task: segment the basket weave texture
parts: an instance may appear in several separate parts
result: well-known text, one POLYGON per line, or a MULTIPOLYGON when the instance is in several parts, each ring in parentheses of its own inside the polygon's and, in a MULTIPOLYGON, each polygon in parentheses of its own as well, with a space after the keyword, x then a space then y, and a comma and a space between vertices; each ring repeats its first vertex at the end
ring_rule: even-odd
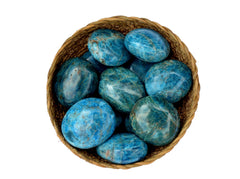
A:
POLYGON ((114 17, 106 18, 91 23, 74 33, 71 37, 67 39, 57 53, 53 61, 48 74, 47 89, 47 106, 51 121, 58 136, 63 143, 75 154, 81 158, 89 162, 102 167, 122 169, 126 169, 152 163, 154 161, 169 152, 179 141, 184 135, 186 131, 189 127, 193 118, 198 105, 200 86, 198 76, 198 72, 195 60, 184 43, 169 29, 157 23, 144 18, 117 16, 114 17), (71 58, 82 56, 87 50, 88 52, 87 43, 88 39, 92 32, 98 29, 111 29, 119 31, 125 35, 130 31, 137 28, 147 28, 152 29, 160 33, 169 43, 171 47, 171 52, 168 58, 177 59, 187 65, 192 70, 193 84, 188 94, 182 100, 175 104, 181 119, 181 128, 178 135, 169 145, 162 147, 150 147, 147 156, 141 161, 132 164, 120 165, 111 163, 99 157, 96 153, 95 149, 84 150, 75 148, 68 144, 61 132, 61 122, 67 110, 58 101, 54 93, 54 78, 63 62, 71 58))

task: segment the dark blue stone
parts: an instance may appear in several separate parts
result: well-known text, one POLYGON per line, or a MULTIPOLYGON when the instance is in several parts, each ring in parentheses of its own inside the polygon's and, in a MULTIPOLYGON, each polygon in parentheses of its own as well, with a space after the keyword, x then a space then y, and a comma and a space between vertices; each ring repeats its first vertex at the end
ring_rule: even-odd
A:
POLYGON ((163 60, 169 55, 170 51, 170 46, 166 39, 160 34, 157 32, 153 30, 149 29, 136 29, 132 31, 131 31, 127 34, 125 38, 124 43, 129 52, 138 58, 144 61, 149 62, 159 62, 163 60))
POLYGON ((102 64, 93 58, 93 57, 90 53, 89 51, 85 53, 84 56, 85 58, 86 56, 85 60, 91 63, 98 73, 101 73, 108 68, 108 67, 102 64))
POLYGON ((157 94, 162 96, 168 100, 169 102, 174 103, 182 99, 188 92, 189 91, 192 84, 192 74, 190 69, 183 63, 179 61, 175 60, 167 60, 163 62, 161 62, 152 66, 147 73, 145 77, 145 84, 146 90, 149 95, 155 95, 157 94))
POLYGON ((55 92, 58 99, 61 104, 67 107, 69 107, 74 104, 81 99, 85 98, 89 95, 94 93, 98 85, 98 77, 96 72, 93 66, 88 62, 83 59, 86 57, 81 57, 79 58, 73 58, 68 60, 64 63, 62 65, 59 71, 56 76, 55 88, 55 92))
POLYGON ((136 58, 135 58, 133 62, 130 65, 129 69, 137 75, 142 82, 144 82, 145 76, 150 67, 154 65, 154 63, 148 63, 143 61, 136 58))
POLYGON ((125 123, 125 129, 129 132, 133 132, 133 131, 132 127, 130 123, 129 116, 126 117, 124 123, 125 121, 124 125, 125 123))
POLYGON ((82 149, 87 149, 98 146, 108 139, 113 133, 115 129, 116 125, 116 119, 115 114, 110 106, 107 102, 102 99, 96 98, 86 98, 81 100, 72 106, 67 112, 63 119, 61 127, 63 135, 67 142, 73 146, 82 149))
POLYGON ((129 52, 127 50, 124 45, 124 35, 117 31, 108 29, 99 29, 93 32, 88 40, 88 48, 94 58, 101 63, 107 66, 119 66, 123 64, 129 60, 131 56, 129 52))
POLYGON ((98 155, 107 160, 113 163, 120 164, 128 164, 136 162, 141 160, 146 156, 148 149, 147 144, 143 142, 143 141, 133 134, 127 133, 120 133, 122 134, 117 134, 111 137, 111 138, 101 145, 97 147, 97 151, 98 155))
POLYGON ((180 119, 177 111, 172 104, 163 98, 156 96, 147 96, 137 101, 132 110, 129 118, 132 130, 136 135, 146 142, 156 146, 163 146, 168 144, 175 138, 178 133, 180 125, 180 119))
POLYGON ((114 107, 119 111, 124 112, 130 112, 133 106, 138 99, 144 97, 145 95, 145 91, 144 86, 136 74, 135 74, 129 70, 122 67, 117 67, 113 68, 110 68, 104 71, 101 75, 99 85, 99 93, 103 99, 107 101, 114 107))

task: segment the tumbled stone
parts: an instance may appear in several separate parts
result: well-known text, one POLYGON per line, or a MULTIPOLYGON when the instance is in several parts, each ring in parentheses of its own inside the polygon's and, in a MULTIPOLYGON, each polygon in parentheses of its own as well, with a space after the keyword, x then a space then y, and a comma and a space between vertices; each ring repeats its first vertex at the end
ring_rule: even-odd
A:
POLYGON ((156 146, 163 146, 168 144, 175 138, 178 133, 180 125, 180 119, 177 111, 173 105, 163 98, 156 96, 147 96, 137 101, 132 110, 129 118, 132 130, 136 135, 146 142, 156 146))
POLYGON ((121 133, 113 136, 108 140, 104 143, 97 147, 97 153, 103 158, 113 163, 120 164, 128 164, 136 162, 141 160, 146 156, 148 148, 146 143, 133 134, 127 133, 121 133))
POLYGON ((135 56, 136 57, 144 61, 149 62, 159 62, 165 59, 169 55, 170 51, 170 46, 168 42, 162 35, 157 32, 153 30, 149 29, 139 28, 141 29, 136 29, 129 32, 126 36, 124 40, 124 43, 129 52, 135 56))
POLYGON ((154 63, 151 63, 145 62, 136 58, 135 58, 131 64, 130 63, 129 69, 137 75, 142 82, 144 82, 145 76, 150 67, 154 65, 154 63))
POLYGON ((114 68, 110 68, 106 70, 102 73, 100 77, 99 88, 99 93, 103 99, 104 99, 110 103, 113 107, 119 111, 124 112, 130 112, 133 106, 138 99, 144 96, 145 96, 145 91, 144 86, 136 74, 135 74, 129 70, 122 67, 116 67, 114 68))
POLYGON ((87 149, 95 147, 99 145, 108 139, 113 133, 116 127, 116 117, 114 112, 111 107, 107 102, 102 99, 96 98, 86 98, 81 100, 72 106, 67 112, 63 119, 61 127, 63 135, 67 142, 73 146, 82 149, 87 149))
POLYGON ((88 40, 88 48, 93 57, 98 61, 103 64, 107 66, 119 66, 123 64, 129 60, 131 56, 130 57, 130 53, 127 50, 124 45, 124 35, 121 33, 117 31, 108 29, 99 29, 93 32, 88 40))
POLYGON ((154 65, 149 69, 145 77, 145 87, 148 94, 149 95, 160 95, 165 98, 170 102, 173 103, 177 102, 183 98, 188 92, 189 91, 192 84, 192 74, 190 69, 183 63, 177 60, 174 60, 170 59, 172 60, 167 60, 154 65))
POLYGON ((68 60, 64 63, 62 65, 56 76, 54 90, 59 102, 63 105, 67 107, 69 107, 74 104, 81 99, 82 99, 94 93, 98 85, 98 77, 96 72, 93 66, 88 62, 83 59, 86 57, 81 57, 77 58, 73 58, 68 60))

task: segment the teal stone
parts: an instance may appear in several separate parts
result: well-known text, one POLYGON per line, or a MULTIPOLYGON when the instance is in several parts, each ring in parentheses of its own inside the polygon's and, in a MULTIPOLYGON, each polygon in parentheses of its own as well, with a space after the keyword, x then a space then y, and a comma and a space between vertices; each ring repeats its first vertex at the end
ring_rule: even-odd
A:
POLYGON ((136 135, 146 142, 155 146, 163 146, 168 144, 174 140, 177 135, 179 131, 180 125, 180 119, 177 111, 173 105, 163 98, 159 96, 147 96, 137 101, 132 110, 129 118, 132 130, 136 135))
POLYGON ((81 57, 74 58, 70 59, 63 63, 61 67, 56 76, 55 81, 54 89, 56 96, 58 100, 63 106, 68 107, 72 106, 74 104, 79 101, 79 100, 89 96, 95 92, 97 88, 98 84, 98 76, 96 71, 93 66, 89 62, 84 60, 86 58, 87 54, 86 54, 81 57))
POLYGON ((98 61, 103 64, 107 66, 119 66, 123 64, 128 61, 131 57, 130 53, 127 50, 124 45, 124 35, 121 33, 117 31, 108 29, 98 29, 92 33, 88 40, 88 48, 93 57, 98 61))
POLYGON ((73 146, 77 148, 83 149, 87 149, 95 147, 101 144, 107 140, 113 133, 116 127, 116 117, 114 112, 111 107, 107 102, 102 99, 96 98, 85 98, 74 104, 67 112, 64 117, 61 125, 62 133, 67 142, 73 146))
POLYGON ((129 66, 129 69, 137 75, 142 82, 144 82, 145 78, 145 76, 147 72, 150 68, 151 67, 155 64, 154 63, 150 63, 140 60, 136 58, 135 58, 129 66))
POLYGON ((143 61, 152 63, 153 62, 159 62, 167 58, 170 52, 170 46, 168 42, 162 35, 157 32, 153 30, 149 29, 139 28, 141 29, 136 29, 129 32, 126 36, 124 40, 125 47, 127 48, 129 52, 139 59, 143 60, 143 61))
POLYGON ((100 77, 99 88, 99 93, 103 99, 104 99, 108 102, 117 110, 121 112, 126 112, 124 113, 130 112, 133 106, 137 100, 145 96, 145 91, 144 86, 136 74, 135 74, 129 70, 122 67, 117 67, 113 68, 110 68, 106 70, 102 73, 100 77))
POLYGON ((190 89, 192 85, 192 74, 190 69, 183 63, 177 60, 175 60, 169 59, 171 60, 166 60, 157 64, 153 65, 148 71, 145 77, 145 87, 148 94, 149 95, 159 95, 167 99, 169 102, 174 103, 180 101, 187 94, 190 89))
POLYGON ((148 147, 146 143, 133 134, 127 133, 122 133, 114 135, 111 138, 99 146, 97 148, 97 154, 103 158, 113 163, 118 164, 128 164, 137 162, 141 160, 146 156, 148 149, 148 147))

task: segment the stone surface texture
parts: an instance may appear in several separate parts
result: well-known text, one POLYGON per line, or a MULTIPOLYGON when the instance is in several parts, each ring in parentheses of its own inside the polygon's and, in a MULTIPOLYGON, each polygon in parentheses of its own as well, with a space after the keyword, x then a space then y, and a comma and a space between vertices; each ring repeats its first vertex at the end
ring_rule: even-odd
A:
POLYGON ((162 35, 155 31, 150 29, 146 29, 140 28, 141 29, 136 29, 129 32, 126 36, 124 40, 124 43, 129 52, 135 56, 136 57, 144 61, 149 62, 159 62, 165 59, 169 55, 170 51, 170 46, 168 42, 162 35))
POLYGON ((129 70, 122 67, 116 67, 114 68, 110 68, 106 70, 102 73, 100 77, 99 88, 99 93, 103 99, 104 99, 110 103, 113 107, 119 111, 127 113, 128 112, 130 112, 133 106, 138 99, 144 97, 145 95, 145 91, 144 86, 136 74, 135 74, 129 70))
POLYGON ((190 69, 183 63, 177 60, 175 60, 169 59, 171 60, 166 60, 157 64, 154 65, 150 68, 145 77, 145 87, 148 94, 149 95, 155 95, 157 94, 162 96, 172 103, 178 102, 180 100, 188 93, 192 84, 192 74, 190 69))
POLYGON ((128 164, 133 163, 139 161, 145 157, 147 153, 148 148, 146 143, 133 134, 127 133, 121 133, 113 136, 111 138, 101 145, 97 147, 97 153, 103 158, 113 163, 120 164, 128 164))
POLYGON ((88 48, 93 57, 98 61, 103 64, 107 66, 119 66, 123 64, 128 61, 131 57, 130 53, 127 50, 124 45, 124 35, 117 31, 108 29, 99 29, 93 32, 88 40, 88 48))
POLYGON ((129 120, 133 131, 139 137, 146 142, 156 146, 163 146, 168 144, 175 138, 178 133, 180 125, 180 119, 177 111, 172 104, 165 100, 165 99, 158 96, 148 96, 139 100, 134 106, 130 114, 129 120))
POLYGON ((113 133, 115 129, 116 125, 116 119, 115 114, 110 106, 107 102, 102 99, 96 98, 86 98, 81 100, 71 107, 67 112, 63 119, 61 128, 64 137, 68 142, 70 144, 75 147, 82 149, 87 149, 95 147, 101 144, 109 138, 113 133))
POLYGON ((67 107, 69 107, 74 104, 81 99, 82 99, 94 93, 97 88, 98 84, 98 76, 96 71, 92 65, 88 62, 84 60, 84 56, 79 58, 73 58, 66 61, 61 67, 56 76, 55 84, 54 89, 59 102, 63 105, 67 107))

